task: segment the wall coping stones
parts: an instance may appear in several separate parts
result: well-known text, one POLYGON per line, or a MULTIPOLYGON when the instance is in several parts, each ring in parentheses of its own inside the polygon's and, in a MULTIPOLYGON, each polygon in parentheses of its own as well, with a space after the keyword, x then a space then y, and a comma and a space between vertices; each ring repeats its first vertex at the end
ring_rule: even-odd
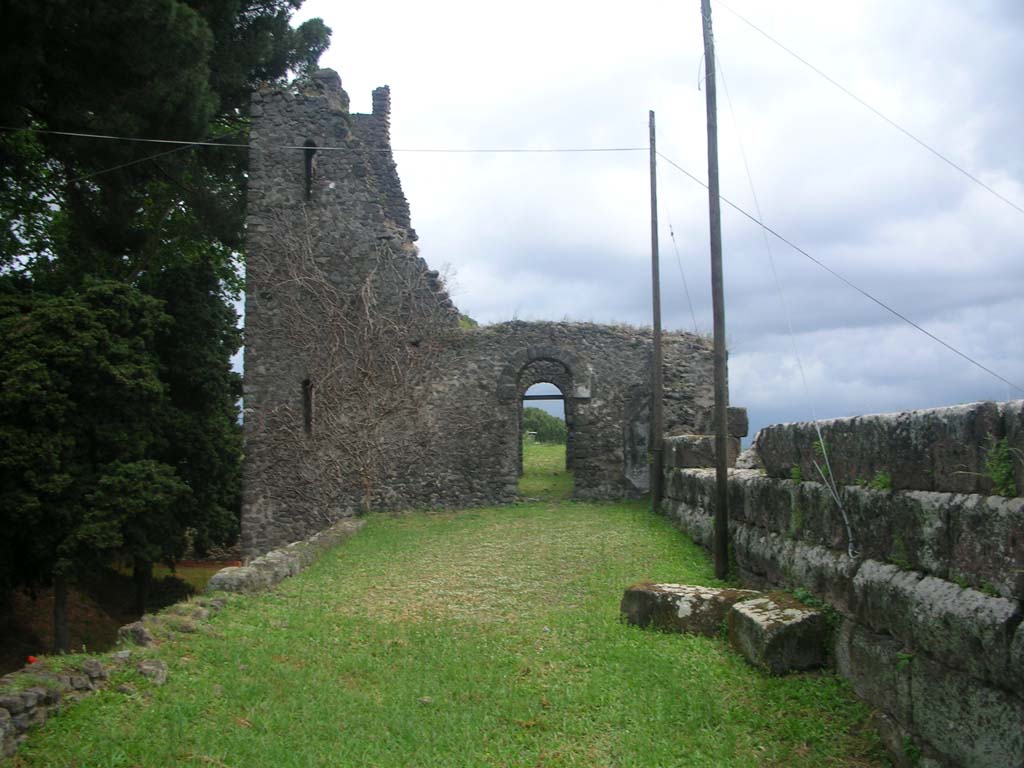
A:
MULTIPOLYGON (((815 446, 820 430, 827 446, 832 470, 839 485, 855 484, 858 480, 869 481, 879 473, 887 474, 894 489, 988 494, 993 487, 985 466, 988 452, 994 441, 1006 438, 1012 448, 1024 452, 1024 405, 1023 401, 979 402, 940 408, 832 419, 812 422, 772 425, 759 430, 751 446, 770 477, 787 478, 794 467, 799 467, 804 478, 817 478, 814 461, 821 461, 815 446)), ((1024 461, 1017 461, 1015 469, 1019 493, 1024 493, 1024 461)))

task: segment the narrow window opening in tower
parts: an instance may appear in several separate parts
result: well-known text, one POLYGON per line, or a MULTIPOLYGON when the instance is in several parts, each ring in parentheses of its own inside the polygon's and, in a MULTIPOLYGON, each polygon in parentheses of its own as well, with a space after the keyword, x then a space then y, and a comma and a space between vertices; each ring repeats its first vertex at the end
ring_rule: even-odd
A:
POLYGON ((303 152, 304 156, 305 176, 305 198, 307 201, 311 200, 312 194, 312 187, 315 167, 314 160, 317 144, 311 139, 307 139, 304 143, 304 148, 303 152))
POLYGON ((307 378, 302 381, 302 397, 303 419, 303 424, 306 434, 311 434, 313 429, 313 387, 311 379, 307 378))

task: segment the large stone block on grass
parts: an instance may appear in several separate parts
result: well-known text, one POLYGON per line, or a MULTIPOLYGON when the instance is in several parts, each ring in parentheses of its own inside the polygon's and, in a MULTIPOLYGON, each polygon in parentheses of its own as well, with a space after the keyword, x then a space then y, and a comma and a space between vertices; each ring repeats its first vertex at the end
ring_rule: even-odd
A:
POLYGON ((620 607, 623 618, 630 624, 664 631, 713 636, 719 634, 730 609, 737 602, 758 597, 760 593, 749 590, 670 584, 658 584, 645 582, 626 588, 620 607))
POLYGON ((778 596, 758 598, 737 603, 730 610, 728 622, 730 642, 751 664, 773 675, 782 675, 792 671, 806 670, 823 666, 826 662, 829 627, 825 617, 794 600, 778 596))

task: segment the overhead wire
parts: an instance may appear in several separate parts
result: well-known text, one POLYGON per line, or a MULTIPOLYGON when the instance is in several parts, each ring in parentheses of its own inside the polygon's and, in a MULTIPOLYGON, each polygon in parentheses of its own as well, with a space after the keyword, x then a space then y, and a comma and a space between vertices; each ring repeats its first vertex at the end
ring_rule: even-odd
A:
MULTIPOLYGON (((649 151, 649 147, 576 147, 544 148, 522 147, 447 148, 411 148, 328 146, 317 146, 315 151, 368 151, 402 153, 477 154, 509 153, 528 154, 643 152, 649 151)), ((0 126, 1 131, 26 131, 35 133, 102 140, 193 146, 205 146, 250 149, 256 148, 251 143, 209 141, 205 140, 196 141, 122 136, 84 132, 64 131, 24 127, 0 126)), ((262 145, 263 149, 309 150, 308 145, 262 145)))
MULTIPOLYGON (((1024 388, 997 373, 924 328, 890 306, 861 288, 764 223, 761 219, 751 214, 725 197, 720 195, 721 200, 742 215, 831 274, 845 284, 928 337, 985 372, 1018 391, 1024 392, 1024 388)), ((478 148, 392 149, 384 147, 377 150, 384 152, 463 153, 587 153, 649 151, 649 147, 547 148, 478 148)), ((128 141, 176 145, 182 147, 206 146, 244 148, 252 148, 248 143, 159 139, 64 131, 56 131, 31 127, 0 126, 1 131, 24 131, 105 140, 128 141)), ((707 190, 707 184, 658 150, 657 155, 707 190)), ((317 151, 352 151, 350 147, 329 146, 317 147, 317 151)), ((309 147, 297 145, 277 145, 269 148, 305 150, 309 147)), ((120 167, 160 156, 156 155, 131 161, 120 167)), ((115 167, 96 172, 95 175, 118 169, 115 167)))
MULTIPOLYGON (((852 526, 838 490, 838 485, 832 470, 827 446, 819 424, 817 413, 807 380, 783 287, 778 272, 773 252, 766 228, 759 227, 767 254, 779 300, 787 326, 790 341, 812 417, 812 422, 818 439, 817 443, 825 466, 823 471, 816 460, 812 463, 841 513, 847 535, 847 554, 852 559, 856 559, 858 555, 852 526)), ((722 81, 728 107, 736 134, 737 142, 758 220, 764 218, 754 183, 739 124, 735 111, 720 58, 716 55, 716 70, 722 81)))
POLYGON ((819 68, 720 0, 714 0, 715 4, 725 10, 852 99, 867 109, 895 129, 1001 201, 1021 214, 1024 214, 1024 208, 998 191, 961 165, 908 130, 867 101, 834 79, 819 68))
POLYGON ((72 184, 88 180, 97 177, 101 175, 146 162, 150 161, 191 148, 191 145, 182 145, 146 156, 122 163, 103 169, 78 176, 68 180, 67 184, 72 184))
MULTIPOLYGON (((684 270, 681 255, 677 243, 671 218, 670 207, 666 202, 664 207, 670 235, 677 263, 693 324, 694 334, 699 335, 698 327, 696 319, 694 307, 684 270)), ((659 174, 657 180, 662 200, 665 200, 663 181, 659 174)))
MULTIPOLYGON (((753 215, 721 194, 720 200, 734 210, 839 280, 846 285, 899 319, 973 365, 1014 389, 1024 393, 1024 387, 1004 377, 926 329, 897 310, 860 287, 753 215)), ((708 184, 684 168, 659 150, 657 154, 671 166, 704 188, 708 188, 708 184)))

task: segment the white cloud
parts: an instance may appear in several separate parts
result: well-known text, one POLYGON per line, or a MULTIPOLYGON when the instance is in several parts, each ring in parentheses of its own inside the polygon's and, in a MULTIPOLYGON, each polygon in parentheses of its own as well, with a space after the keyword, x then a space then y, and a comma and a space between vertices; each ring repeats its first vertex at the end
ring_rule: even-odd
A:
MULTIPOLYGON (((1024 306, 1024 218, 775 47, 721 7, 715 4, 716 39, 725 80, 719 87, 722 193, 754 212, 739 145, 741 138, 766 221, 831 267, 1010 379, 1024 381, 1018 319, 1024 306)), ((704 93, 697 88, 702 52, 698 6, 674 3, 527 2, 506 6, 452 1, 344 6, 322 0, 307 0, 302 16, 321 15, 336 34, 322 64, 338 68, 356 111, 367 111, 371 89, 387 82, 393 90, 392 141, 397 148, 644 146, 648 108, 657 110, 660 150, 700 177, 706 175, 704 93)), ((435 267, 450 263, 457 271, 457 301, 463 310, 486 323, 511 318, 646 322, 649 315, 647 156, 639 153, 572 155, 396 155, 424 255, 435 267)), ((729 0, 728 4, 1005 195, 1024 206, 1024 100, 1019 98, 1019 73, 1024 67, 1024 14, 1015 0, 822 3, 809 0, 729 0)), ((1006 387, 907 326, 780 243, 771 243, 808 377, 810 398, 799 381, 761 234, 750 222, 726 208, 724 225, 732 401, 749 406, 753 423, 806 418, 809 398, 823 417, 1008 396, 1006 387)), ((666 324, 674 328, 692 325, 667 227, 671 219, 701 330, 710 329, 706 191, 661 162, 662 267, 666 324)))

